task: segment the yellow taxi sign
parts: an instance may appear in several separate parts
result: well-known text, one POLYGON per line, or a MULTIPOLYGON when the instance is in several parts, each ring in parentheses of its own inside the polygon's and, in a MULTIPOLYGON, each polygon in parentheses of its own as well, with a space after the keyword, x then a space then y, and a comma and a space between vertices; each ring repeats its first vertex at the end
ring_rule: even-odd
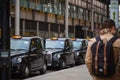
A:
POLYGON ((75 41, 77 39, 75 38, 71 38, 72 41, 75 41))
POLYGON ((12 38, 17 39, 21 39, 22 37, 23 36, 16 35, 14 36, 12 36, 12 38))
POLYGON ((86 38, 89 42, 90 39, 91 38, 87 36, 86 38))
POLYGON ((53 40, 58 40, 58 38, 56 37, 54 37, 49 39, 53 40))

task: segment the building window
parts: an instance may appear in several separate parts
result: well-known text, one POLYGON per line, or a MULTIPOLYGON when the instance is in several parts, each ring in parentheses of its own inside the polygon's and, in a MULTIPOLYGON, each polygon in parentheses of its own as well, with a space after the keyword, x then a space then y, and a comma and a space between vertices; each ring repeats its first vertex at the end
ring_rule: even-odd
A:
POLYGON ((87 18, 88 16, 87 20, 90 20, 90 10, 87 10, 87 18))
POLYGON ((74 8, 72 4, 71 7, 71 17, 74 18, 74 8))
POLYGON ((64 14, 65 6, 64 8, 65 2, 61 0, 60 0, 58 6, 58 14, 60 15, 64 15, 64 14))
POLYGON ((70 7, 72 6, 68 5, 68 9, 69 13, 68 12, 68 17, 70 17, 71 13, 71 8, 70 7))
POLYGON ((95 17, 94 21, 97 22, 97 17, 98 19, 96 12, 95 14, 94 18, 95 17))
POLYGON ((73 6, 74 11, 73 15, 74 13, 74 18, 76 18, 76 6, 73 6))
POLYGON ((88 10, 84 11, 86 12, 85 15, 86 15, 85 20, 88 20, 88 10))
POLYGON ((102 16, 100 14, 99 16, 99 23, 103 23, 101 21, 102 16))
POLYGON ((83 9, 81 8, 79 8, 79 18, 82 19, 83 19, 83 9))
POLYGON ((69 12, 70 17, 75 18, 76 18, 77 11, 76 6, 72 5, 69 6, 69 10, 70 14, 69 12))

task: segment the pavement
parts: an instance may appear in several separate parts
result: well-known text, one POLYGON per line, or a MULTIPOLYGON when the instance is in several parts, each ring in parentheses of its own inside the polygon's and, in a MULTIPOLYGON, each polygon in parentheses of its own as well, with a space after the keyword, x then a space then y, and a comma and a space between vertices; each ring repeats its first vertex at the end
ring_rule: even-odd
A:
POLYGON ((86 65, 79 65, 81 66, 76 66, 72 68, 69 68, 57 71, 49 73, 42 75, 36 76, 31 78, 25 79, 23 80, 92 80, 92 77, 90 76, 87 68, 86 65))

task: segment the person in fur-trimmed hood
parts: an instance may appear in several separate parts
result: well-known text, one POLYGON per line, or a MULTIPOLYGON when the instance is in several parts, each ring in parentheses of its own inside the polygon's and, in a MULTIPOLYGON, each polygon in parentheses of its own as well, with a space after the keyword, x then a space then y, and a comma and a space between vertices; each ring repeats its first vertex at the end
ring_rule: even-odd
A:
MULTIPOLYGON (((91 47, 92 45, 96 40, 97 39, 93 38, 89 40, 88 45, 87 52, 86 53, 85 62, 87 66, 89 72, 93 79, 94 80, 120 80, 120 58, 119 60, 120 56, 120 39, 119 38, 113 43, 114 51, 114 60, 116 67, 116 71, 112 76, 108 77, 98 77, 94 75, 93 76, 92 67, 92 56, 91 47)), ((99 33, 100 37, 102 40, 105 39, 108 41, 113 37, 116 32, 115 22, 111 19, 107 19, 102 25, 102 28, 99 33)))

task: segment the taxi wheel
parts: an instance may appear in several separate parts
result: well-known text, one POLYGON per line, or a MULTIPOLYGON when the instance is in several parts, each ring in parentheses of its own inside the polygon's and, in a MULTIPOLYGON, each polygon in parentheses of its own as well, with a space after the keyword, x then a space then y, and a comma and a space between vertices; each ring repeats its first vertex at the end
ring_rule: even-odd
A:
POLYGON ((75 66, 75 59, 73 59, 73 63, 69 66, 71 67, 75 66))
POLYGON ((83 55, 83 63, 85 63, 85 59, 86 55, 84 53, 83 55))
POLYGON ((80 65, 82 62, 81 56, 80 58, 79 56, 77 63, 77 65, 80 65))
POLYGON ((60 59, 60 66, 59 64, 60 69, 64 69, 66 66, 66 64, 64 60, 60 59))
POLYGON ((28 66, 24 65, 23 68, 22 74, 21 74, 23 78, 27 78, 29 76, 30 70, 28 66))
POLYGON ((46 73, 47 67, 46 63, 44 63, 43 67, 40 71, 40 74, 45 74, 46 73))

